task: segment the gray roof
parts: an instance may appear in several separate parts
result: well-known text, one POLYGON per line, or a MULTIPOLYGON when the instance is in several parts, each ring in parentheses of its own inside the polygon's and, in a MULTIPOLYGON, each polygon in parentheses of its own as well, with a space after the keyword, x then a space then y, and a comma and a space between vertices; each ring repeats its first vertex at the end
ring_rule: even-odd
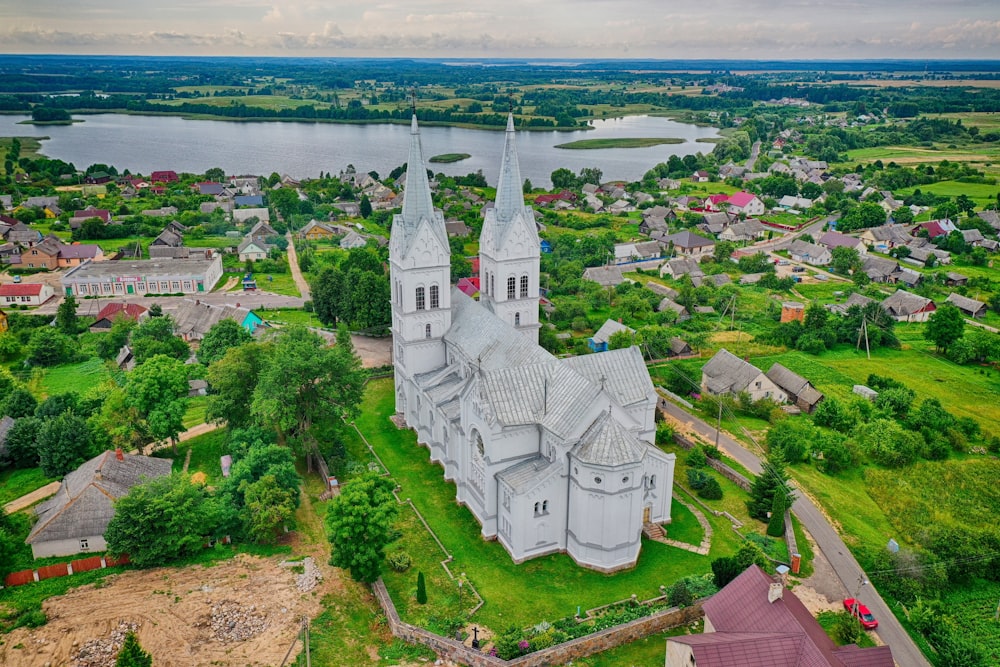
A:
POLYGON ((248 235, 242 240, 237 249, 237 252, 242 254, 252 247, 264 253, 267 253, 271 247, 270 245, 253 237, 248 235))
POLYGON ((705 365, 702 370, 706 380, 706 386, 712 393, 739 392, 745 390, 755 378, 761 374, 760 369, 722 348, 705 365))
POLYGON ((185 299, 173 314, 173 318, 175 322, 174 332, 177 335, 196 340, 202 339, 212 326, 224 319, 230 319, 241 325, 251 311, 247 308, 228 305, 216 305, 185 299))
POLYGON ((30 543, 103 535, 114 513, 113 501, 126 495, 131 488, 145 480, 170 475, 172 460, 128 454, 119 462, 114 451, 107 451, 88 461, 66 476, 55 496, 41 504, 36 510, 39 518, 25 542, 30 543))
POLYGON ((688 274, 694 276, 699 276, 704 274, 698 261, 692 258, 676 258, 668 261, 665 266, 665 271, 675 278, 688 274))
POLYGON ((945 302, 954 305, 964 312, 971 313, 976 313, 986 308, 986 304, 978 300, 963 296, 957 293, 953 292, 946 298, 945 302))
POLYGON ((583 279, 593 281, 605 286, 616 286, 624 281, 621 268, 615 265, 609 266, 590 267, 585 269, 583 275, 583 279))
POLYGON ((657 306, 657 312, 662 312, 667 310, 671 310, 677 313, 678 317, 682 317, 690 315, 686 308, 682 305, 668 298, 663 298, 657 306))
POLYGON ((695 287, 697 287, 709 283, 719 287, 732 282, 731 278, 726 274, 722 273, 720 274, 716 274, 704 276, 693 276, 692 281, 695 287))
POLYGON ((661 285, 652 281, 648 281, 645 286, 647 288, 659 295, 674 299, 680 295, 678 291, 669 287, 661 285))
POLYGON ((573 450, 573 454, 580 462, 596 465, 612 467, 637 463, 643 459, 645 448, 636 437, 605 411, 591 425, 583 435, 579 443, 573 450))
POLYGON ((599 343, 607 343, 612 335, 619 332, 626 331, 634 334, 635 330, 628 327, 612 319, 608 319, 602 325, 592 336, 592 340, 599 343))
POLYGON ((603 384, 605 391, 610 394, 619 405, 626 406, 639 402, 655 392, 639 348, 633 347, 609 351, 599 354, 591 354, 566 358, 562 362, 595 384, 603 384))
POLYGON ((691 349, 688 343, 682 339, 676 336, 671 338, 669 345, 670 350, 673 354, 678 355, 690 350, 691 349))
POLYGON ((897 290, 894 294, 888 297, 881 302, 881 307, 894 316, 901 316, 910 315, 919 311, 932 302, 932 300, 903 290, 897 290))
POLYGON ((181 235, 172 229, 166 228, 151 242, 151 245, 165 245, 171 247, 180 247, 183 243, 183 239, 181 235))
POLYGON ((716 241, 701 236, 688 230, 684 230, 670 235, 664 239, 666 243, 673 242, 675 247, 680 248, 698 248, 714 246, 716 241))
POLYGON ((540 456, 535 456, 497 473, 497 479, 508 484, 515 493, 523 493, 539 485, 553 473, 561 470, 561 462, 550 462, 547 458, 540 456))
POLYGON ((808 380, 785 367, 779 363, 774 363, 766 374, 775 384, 787 393, 812 405, 816 403, 823 398, 823 394, 814 388, 808 380))

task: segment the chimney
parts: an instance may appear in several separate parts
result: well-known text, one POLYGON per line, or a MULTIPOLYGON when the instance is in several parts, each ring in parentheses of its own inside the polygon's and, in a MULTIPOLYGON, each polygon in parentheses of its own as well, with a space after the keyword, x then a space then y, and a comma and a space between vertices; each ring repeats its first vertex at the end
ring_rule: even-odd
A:
POLYGON ((119 447, 115 449, 116 459, 119 461, 124 461, 124 455, 123 450, 119 447))
POLYGON ((101 469, 97 469, 95 472, 95 479, 100 482, 103 478, 101 469))
POLYGON ((772 583, 769 585, 768 598, 768 602, 773 604, 776 601, 782 599, 783 592, 784 586, 780 583, 772 583))

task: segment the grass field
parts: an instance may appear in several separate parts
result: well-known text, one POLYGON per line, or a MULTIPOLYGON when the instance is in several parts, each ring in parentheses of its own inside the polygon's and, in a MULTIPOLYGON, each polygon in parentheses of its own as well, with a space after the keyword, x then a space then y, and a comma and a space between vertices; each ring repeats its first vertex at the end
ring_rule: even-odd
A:
POLYGON ((242 104, 249 107, 256 107, 276 110, 293 109, 305 106, 312 106, 316 108, 325 108, 330 107, 328 103, 315 100, 293 99, 287 96, 265 95, 250 95, 246 96, 227 96, 194 98, 167 100, 148 100, 152 103, 169 107, 179 106, 185 103, 200 104, 219 107, 228 107, 234 104, 242 104))
POLYGON ((94 387, 110 376, 104 361, 95 357, 82 362, 73 364, 66 364, 45 369, 37 383, 33 378, 31 389, 40 398, 72 391, 81 394, 94 387))
POLYGON ((11 469, 0 471, 0 506, 42 487, 58 478, 46 476, 40 468, 26 468, 22 469, 11 469))
MULTIPOLYGON (((956 197, 964 194, 981 206, 987 204, 996 202, 997 195, 1000 191, 1000 187, 996 184, 963 183, 956 181, 942 181, 932 184, 919 186, 920 191, 941 196, 956 197)), ((907 188, 897 191, 899 195, 906 196, 911 195, 916 188, 907 188)))
MULTIPOLYGON (((301 296, 290 273, 278 274, 279 273, 272 274, 256 273, 257 286, 259 290, 287 296, 297 297, 301 296)), ((228 291, 232 292, 243 292, 242 284, 238 283, 228 291)))
POLYGON ((606 139, 586 139, 555 145, 555 148, 580 150, 618 148, 642 148, 666 144, 677 144, 684 143, 684 139, 674 138, 610 138, 606 139))
POLYGON ((300 309, 277 309, 273 310, 263 310, 257 311, 265 320, 280 324, 298 324, 313 327, 322 327, 322 324, 314 313, 310 313, 300 309))
POLYGON ((674 540, 697 546, 701 541, 704 535, 704 531, 697 519, 689 508, 675 500, 671 507, 671 523, 665 527, 668 537, 674 540))
POLYGON ((188 399, 185 414, 183 420, 184 429, 192 428, 191 427, 205 422, 206 418, 207 396, 196 396, 188 399))
POLYGON ((154 455, 158 457, 174 460, 174 472, 178 474, 181 470, 188 451, 191 450, 191 458, 188 469, 189 473, 201 472, 205 474, 209 485, 219 485, 223 480, 219 458, 227 453, 225 446, 228 435, 228 429, 222 428, 196 437, 178 444, 176 456, 170 447, 159 450, 154 455))
MULTIPOLYGON (((427 450, 418 446, 412 431, 400 431, 387 419, 393 410, 392 380, 369 382, 357 424, 401 487, 400 497, 411 499, 454 557, 453 571, 464 572, 487 602, 474 619, 492 628, 501 628, 511 624, 527 625, 572 615, 579 606, 585 609, 626 598, 633 594, 645 599, 659 595, 659 585, 668 585, 685 575, 708 573, 711 558, 734 552, 738 542, 725 520, 709 517, 717 536, 708 558, 653 542, 644 542, 637 567, 609 577, 577 566, 564 554, 533 559, 516 566, 499 543, 484 541, 480 535, 480 527, 467 509, 455 504, 455 486, 444 481, 440 467, 430 463, 427 450), (546 590, 546 596, 536 595, 537 590, 546 590)), ((370 459, 358 437, 344 437, 349 453, 362 462, 370 459)))
POLYGON ((21 147, 20 157, 37 158, 40 154, 40 150, 42 146, 42 141, 49 139, 46 135, 42 137, 0 137, 0 153, 5 155, 9 151, 12 144, 14 138, 20 139, 21 147))

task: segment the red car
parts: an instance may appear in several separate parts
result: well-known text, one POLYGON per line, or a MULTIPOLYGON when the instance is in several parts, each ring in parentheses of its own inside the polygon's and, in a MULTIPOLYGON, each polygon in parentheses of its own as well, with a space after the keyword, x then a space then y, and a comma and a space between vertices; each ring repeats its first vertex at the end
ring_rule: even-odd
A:
POLYGON ((844 600, 843 604, 847 612, 854 616, 858 619, 865 630, 875 630, 878 626, 878 622, 866 606, 853 598, 849 598, 844 600))

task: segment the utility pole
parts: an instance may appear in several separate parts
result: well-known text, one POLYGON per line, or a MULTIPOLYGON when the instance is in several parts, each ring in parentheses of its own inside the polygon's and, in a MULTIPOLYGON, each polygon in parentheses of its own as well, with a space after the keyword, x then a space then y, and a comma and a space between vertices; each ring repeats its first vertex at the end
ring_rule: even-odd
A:
POLYGON ((723 405, 721 398, 719 395, 718 400, 719 409, 718 416, 717 427, 715 441, 715 448, 718 449, 719 443, 719 436, 721 429, 721 421, 723 405))
POLYGON ((305 639, 306 663, 306 667, 311 667, 310 635, 310 620, 307 616, 305 619, 305 624, 304 633, 305 639))

